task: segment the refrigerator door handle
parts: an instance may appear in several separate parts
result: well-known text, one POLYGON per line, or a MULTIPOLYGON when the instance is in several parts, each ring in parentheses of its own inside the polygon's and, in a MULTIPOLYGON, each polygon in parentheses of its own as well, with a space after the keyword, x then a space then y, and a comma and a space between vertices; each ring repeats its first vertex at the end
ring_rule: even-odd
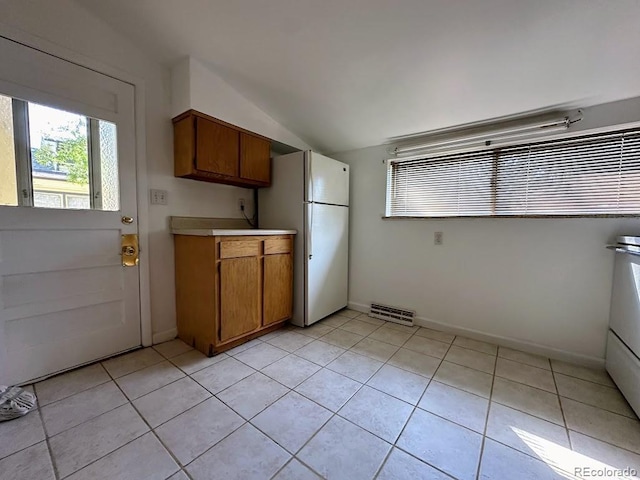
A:
POLYGON ((308 218, 308 222, 306 234, 307 244, 307 248, 308 260, 312 259, 312 254, 313 256, 312 249, 313 245, 312 244, 312 232, 313 218, 314 204, 309 202, 308 207, 309 211, 308 218))
POLYGON ((309 180, 308 178, 309 184, 309 202, 313 202, 314 200, 314 191, 313 170, 313 163, 311 153, 310 151, 308 154, 308 164, 309 180))

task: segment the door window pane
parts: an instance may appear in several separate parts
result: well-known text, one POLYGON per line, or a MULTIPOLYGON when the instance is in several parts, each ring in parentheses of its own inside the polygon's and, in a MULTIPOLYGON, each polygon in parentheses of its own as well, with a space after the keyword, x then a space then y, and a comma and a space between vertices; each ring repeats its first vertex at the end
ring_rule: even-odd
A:
POLYGON ((34 205, 45 208, 63 208, 63 195, 59 193, 38 191, 34 193, 34 205))
POLYGON ((110 122, 99 120, 99 136, 100 140, 99 145, 100 167, 102 204, 101 209, 104 210, 115 211, 119 210, 119 187, 118 168, 117 145, 117 136, 116 125, 110 122))
MULTIPOLYGON (((28 117, 34 199, 34 206, 39 207, 52 208, 52 204, 48 202, 39 201, 44 197, 36 194, 42 192, 58 192, 62 194, 73 194, 77 197, 83 197, 89 200, 90 191, 89 184, 89 159, 87 117, 32 103, 28 103, 28 117)), ((78 204, 73 207, 61 203, 53 208, 83 208, 78 204)), ((85 208, 90 208, 90 202, 87 200, 85 208)))
POLYGON ((14 206, 18 205, 17 190, 17 184, 14 137, 12 99, 8 97, 0 95, 0 205, 9 205, 14 206))
POLYGON ((119 185, 117 147, 117 128, 114 123, 0 95, 0 205, 66 209, 90 209, 119 211, 119 185))
POLYGON ((90 204, 89 198, 90 197, 86 196, 67 194, 65 197, 66 208, 73 209, 90 209, 90 204))

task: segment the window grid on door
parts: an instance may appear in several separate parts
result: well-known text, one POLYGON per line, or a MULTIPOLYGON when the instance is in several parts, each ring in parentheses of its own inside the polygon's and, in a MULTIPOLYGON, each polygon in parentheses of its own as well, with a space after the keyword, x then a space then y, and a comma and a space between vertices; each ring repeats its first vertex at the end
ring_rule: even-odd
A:
POLYGON ((116 124, 84 116, 1 95, 3 120, 0 125, 0 139, 6 143, 0 153, 0 169, 3 175, 0 181, 0 205, 68 209, 119 210, 119 192, 116 124), (56 126, 57 116, 78 119, 73 132, 68 131, 61 138, 38 138, 38 147, 32 146, 32 139, 38 132, 31 123, 47 124, 46 112, 52 112, 51 124, 56 126), (66 155, 65 147, 74 161, 60 163, 51 159, 66 155), (47 149, 46 153, 40 150, 40 156, 48 159, 47 165, 40 164, 35 154, 40 149, 47 149), (13 142, 13 152, 7 148, 7 142, 13 142), (62 154, 55 156, 62 145, 62 154), (35 118, 31 113, 40 111, 35 118))

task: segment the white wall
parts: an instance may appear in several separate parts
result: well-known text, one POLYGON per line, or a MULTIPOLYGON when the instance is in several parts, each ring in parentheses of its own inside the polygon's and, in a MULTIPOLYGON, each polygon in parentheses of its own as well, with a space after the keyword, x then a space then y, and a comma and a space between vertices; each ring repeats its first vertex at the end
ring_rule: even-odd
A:
MULTIPOLYGON (((417 316, 437 322, 453 329, 461 328, 499 337, 504 341, 515 340, 542 347, 561 358, 567 352, 576 360, 588 361, 604 358, 614 254, 603 247, 620 233, 640 234, 640 219, 457 219, 435 220, 382 220, 385 210, 386 168, 382 161, 389 157, 383 145, 332 155, 351 165, 350 283, 349 294, 351 306, 361 307, 375 301, 416 310, 417 316), (433 245, 435 231, 443 231, 443 246, 433 245)), ((640 111, 638 99, 593 108, 585 111, 584 127, 592 128, 614 123, 626 123, 640 120, 640 111)))
POLYGON ((80 54, 90 60, 120 71, 129 76, 134 76, 144 81, 146 106, 146 155, 148 187, 168 190, 169 206, 148 206, 150 278, 152 327, 156 339, 171 334, 175 328, 175 310, 173 240, 168 229, 168 216, 241 217, 236 205, 239 198, 246 198, 249 216, 253 211, 252 191, 235 187, 207 183, 173 177, 172 133, 170 95, 171 86, 170 71, 158 64, 97 18, 71 0, 0 0, 0 34, 12 37, 23 31, 30 37, 34 36, 73 52, 80 54))
POLYGON ((189 109, 193 109, 275 140, 302 150, 311 149, 309 145, 278 123, 266 113, 244 97, 235 89, 205 65, 191 57, 187 57, 172 67, 172 115, 176 116, 189 109))

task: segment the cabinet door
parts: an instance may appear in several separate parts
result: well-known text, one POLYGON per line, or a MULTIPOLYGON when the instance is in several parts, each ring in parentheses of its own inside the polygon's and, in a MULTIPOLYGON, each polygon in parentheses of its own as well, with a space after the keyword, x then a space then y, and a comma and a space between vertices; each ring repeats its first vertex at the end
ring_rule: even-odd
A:
POLYGON ((241 147, 240 164, 240 177, 246 179, 262 182, 269 184, 271 177, 270 164, 271 166, 270 153, 270 141, 242 132, 240 136, 241 147))
POLYGON ((239 132, 233 129, 200 117, 196 117, 196 169, 229 176, 238 176, 239 145, 239 132))
POLYGON ((224 259, 220 261, 219 285, 220 291, 220 338, 221 342, 252 332, 261 326, 261 289, 260 258, 256 256, 224 259))
POLYGON ((293 268, 292 255, 289 253, 282 254, 264 255, 264 287, 263 300, 264 304, 263 319, 263 325, 267 325, 290 318, 292 316, 293 300, 293 268))

